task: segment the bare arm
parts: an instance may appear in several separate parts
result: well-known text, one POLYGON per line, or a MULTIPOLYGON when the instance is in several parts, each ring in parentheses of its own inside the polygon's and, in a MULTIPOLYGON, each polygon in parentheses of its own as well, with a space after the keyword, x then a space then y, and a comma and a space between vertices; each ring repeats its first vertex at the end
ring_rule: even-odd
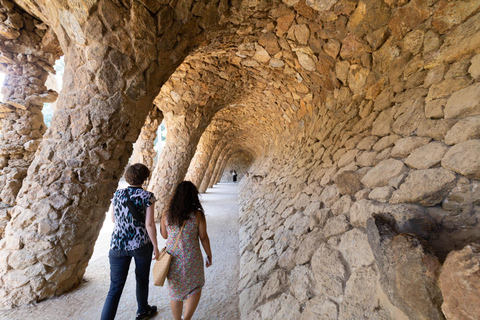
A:
POLYGON ((199 230, 199 237, 202 245, 208 258, 206 265, 207 268, 212 265, 212 255, 211 251, 209 238, 207 232, 206 220, 204 214, 203 216, 201 212, 197 212, 196 215, 196 219, 198 224, 199 230))
POLYGON ((113 202, 110 207, 110 213, 112 222, 115 223, 114 211, 113 206, 113 202))
POLYGON ((166 215, 164 212, 161 217, 160 229, 162 237, 165 239, 169 238, 168 237, 168 234, 166 226, 166 215))
POLYGON ((154 218, 154 204, 151 204, 146 210, 146 219, 145 223, 147 231, 148 234, 153 246, 153 259, 155 259, 158 257, 159 253, 157 241, 157 235, 155 223, 154 218))

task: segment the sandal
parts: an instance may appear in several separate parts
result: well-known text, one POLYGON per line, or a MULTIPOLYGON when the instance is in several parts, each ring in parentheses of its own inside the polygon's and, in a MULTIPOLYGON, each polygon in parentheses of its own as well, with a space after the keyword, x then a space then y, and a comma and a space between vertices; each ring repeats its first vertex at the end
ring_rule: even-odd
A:
POLYGON ((146 319, 150 318, 156 314, 157 312, 157 307, 155 306, 148 306, 147 310, 145 312, 138 314, 137 313, 136 320, 146 319))

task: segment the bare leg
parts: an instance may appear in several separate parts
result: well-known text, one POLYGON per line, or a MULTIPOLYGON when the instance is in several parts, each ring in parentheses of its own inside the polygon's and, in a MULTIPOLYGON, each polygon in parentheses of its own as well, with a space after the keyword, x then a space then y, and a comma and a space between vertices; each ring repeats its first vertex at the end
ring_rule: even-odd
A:
POLYGON ((190 320, 192 317, 196 309, 200 299, 201 295, 201 289, 200 291, 191 296, 187 298, 185 306, 185 309, 184 320, 190 320))
POLYGON ((173 316, 175 320, 181 320, 182 318, 183 305, 183 301, 175 301, 171 300, 171 307, 173 316))

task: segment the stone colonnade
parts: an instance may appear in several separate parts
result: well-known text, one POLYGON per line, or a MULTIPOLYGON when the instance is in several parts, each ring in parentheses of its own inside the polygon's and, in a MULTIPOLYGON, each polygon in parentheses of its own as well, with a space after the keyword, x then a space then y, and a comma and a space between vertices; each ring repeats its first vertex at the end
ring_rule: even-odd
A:
POLYGON ((55 30, 66 57, 66 76, 52 125, 45 135, 21 188, 0 244, 0 302, 6 307, 36 301, 66 291, 79 283, 89 259, 110 198, 132 152, 132 143, 136 140, 154 101, 168 125, 167 145, 157 164, 150 186, 159 199, 156 213, 161 214, 174 186, 185 177, 194 181, 202 192, 217 181, 237 153, 252 155, 247 175, 240 185, 240 309, 242 319, 455 319, 460 315, 473 320, 477 314, 479 248, 479 155, 480 4, 476 1, 281 0, 269 2, 226 1, 171 2, 167 5, 145 1, 79 3, 74 9, 53 1, 50 5, 64 8, 52 14, 41 6, 21 0, 21 5, 55 30), (468 291, 469 299, 458 300, 468 291))
POLYGON ((160 88, 195 44, 195 39, 209 23, 204 16, 218 11, 218 3, 212 2, 199 14, 193 16, 180 7, 150 3, 144 4, 134 1, 128 4, 102 1, 82 3, 74 10, 63 3, 54 1, 45 6, 35 6, 33 2, 21 1, 22 6, 54 28, 65 56, 64 86, 58 100, 51 128, 44 136, 19 193, 3 238, 0 241, 0 300, 3 307, 25 304, 61 294, 79 283, 85 270, 112 194, 132 152, 132 145, 136 140, 160 88), (171 41, 181 33, 181 41, 171 41))

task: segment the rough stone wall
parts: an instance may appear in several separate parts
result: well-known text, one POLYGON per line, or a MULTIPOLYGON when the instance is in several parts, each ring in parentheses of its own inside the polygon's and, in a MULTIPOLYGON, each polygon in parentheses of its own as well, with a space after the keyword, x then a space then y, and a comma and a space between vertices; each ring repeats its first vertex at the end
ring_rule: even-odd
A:
MULTIPOLYGON (((331 1, 335 11, 342 9, 352 13, 347 19, 341 14, 320 16, 324 26, 318 32, 345 32, 343 39, 324 43, 323 50, 333 50, 331 69, 338 86, 308 113, 302 124, 287 126, 285 135, 277 137, 282 143, 275 149, 254 161, 248 181, 243 181, 240 197, 240 249, 241 253, 240 308, 243 319, 443 319, 442 296, 436 277, 447 254, 470 243, 480 241, 479 164, 480 155, 479 104, 479 54, 480 50, 478 2, 412 1, 407 3, 362 1, 347 10, 348 1, 331 1), (393 252, 382 251, 374 242, 374 227, 366 222, 376 213, 392 220, 393 252), (394 277, 380 277, 392 268, 398 271, 394 277), (396 233, 409 233, 418 238, 403 238, 396 233), (326 30, 331 20, 336 24, 337 30, 326 30), (421 269, 426 261, 432 261, 427 269, 421 269), (409 261, 410 266, 399 265, 400 261, 409 261), (378 29, 367 30, 377 22, 378 29)), ((311 5, 321 12, 327 4, 311 1, 311 5)), ((456 305, 448 301, 453 295, 442 295, 446 305, 456 305)), ((297 53, 301 67, 309 68, 300 61, 302 55, 297 53)), ((456 309, 457 315, 470 313, 456 309)))

